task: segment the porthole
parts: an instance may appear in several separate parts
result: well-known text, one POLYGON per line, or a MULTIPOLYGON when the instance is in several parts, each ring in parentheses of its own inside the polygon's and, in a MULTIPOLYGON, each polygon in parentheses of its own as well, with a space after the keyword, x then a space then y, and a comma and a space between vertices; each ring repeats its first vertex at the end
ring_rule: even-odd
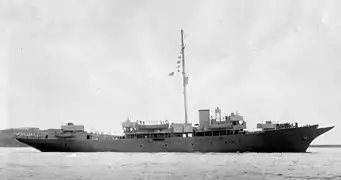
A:
POLYGON ((166 144, 164 145, 165 149, 168 145, 166 144))
POLYGON ((143 144, 141 144, 140 147, 143 148, 143 144))
POLYGON ((194 146, 194 143, 192 143, 192 146, 194 146))
POLYGON ((231 142, 234 143, 234 141, 231 142))
POLYGON ((211 140, 210 144, 212 145, 213 143, 211 140))
POLYGON ((227 144, 227 141, 225 139, 225 144, 227 144))

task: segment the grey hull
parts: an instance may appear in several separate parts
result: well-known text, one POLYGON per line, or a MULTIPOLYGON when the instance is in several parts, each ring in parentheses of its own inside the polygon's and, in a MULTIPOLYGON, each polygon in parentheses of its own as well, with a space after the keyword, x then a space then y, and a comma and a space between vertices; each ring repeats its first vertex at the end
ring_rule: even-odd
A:
POLYGON ((318 124, 313 126, 285 129, 259 132, 221 136, 197 136, 184 138, 180 137, 167 138, 163 140, 141 139, 96 140, 76 139, 43 139, 17 138, 17 140, 43 152, 305 152, 313 140, 333 128, 333 126, 324 128, 318 128, 318 124))

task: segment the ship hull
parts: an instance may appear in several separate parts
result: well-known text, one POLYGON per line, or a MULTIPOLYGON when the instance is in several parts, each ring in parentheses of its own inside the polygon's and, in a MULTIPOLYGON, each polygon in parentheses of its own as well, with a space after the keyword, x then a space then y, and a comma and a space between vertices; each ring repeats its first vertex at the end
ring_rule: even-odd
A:
POLYGON ((314 139, 333 128, 334 127, 318 128, 318 124, 312 126, 286 129, 266 131, 254 133, 238 134, 223 136, 198 136, 183 138, 181 137, 167 138, 163 140, 141 139, 135 139, 101 140, 69 139, 38 139, 22 138, 18 137, 17 140, 43 152, 217 152, 221 153, 232 152, 305 152, 314 139))

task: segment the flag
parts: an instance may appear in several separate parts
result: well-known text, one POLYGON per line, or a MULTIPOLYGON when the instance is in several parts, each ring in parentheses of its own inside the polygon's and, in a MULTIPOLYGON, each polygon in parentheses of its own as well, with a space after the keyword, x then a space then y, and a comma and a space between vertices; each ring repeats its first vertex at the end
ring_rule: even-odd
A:
POLYGON ((174 76, 174 72, 170 72, 172 73, 169 73, 169 76, 174 76))

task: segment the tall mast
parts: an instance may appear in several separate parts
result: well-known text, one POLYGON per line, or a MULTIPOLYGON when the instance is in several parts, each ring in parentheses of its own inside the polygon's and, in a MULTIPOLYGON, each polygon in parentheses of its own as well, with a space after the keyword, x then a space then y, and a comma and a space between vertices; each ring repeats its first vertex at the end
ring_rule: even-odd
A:
POLYGON ((184 98, 185 115, 185 124, 189 123, 188 122, 187 107, 187 101, 186 90, 186 86, 188 82, 188 77, 186 76, 185 67, 185 58, 184 49, 185 49, 183 37, 183 31, 181 28, 181 47, 182 63, 182 68, 183 82, 184 98))

